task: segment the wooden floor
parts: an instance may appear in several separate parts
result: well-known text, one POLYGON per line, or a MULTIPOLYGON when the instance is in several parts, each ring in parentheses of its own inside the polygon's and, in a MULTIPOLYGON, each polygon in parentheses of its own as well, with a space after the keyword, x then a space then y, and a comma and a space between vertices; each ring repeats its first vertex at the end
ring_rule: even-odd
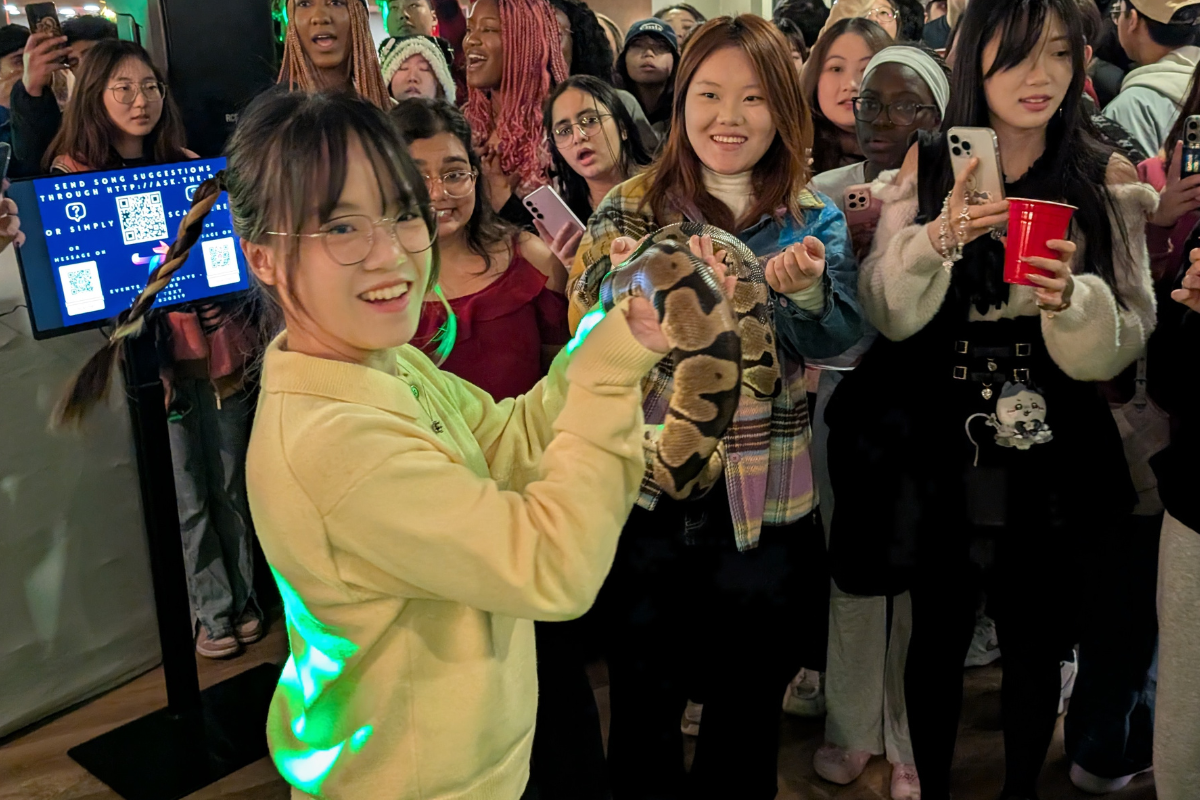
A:
MULTIPOLYGON (((157 669, 128 684, 0 745, 0 800, 120 800, 117 795, 66 756, 67 749, 165 705, 165 692, 161 669, 157 669)), ((999 667, 992 667, 968 671, 967 698, 955 769, 955 800, 995 800, 1000 789, 1002 769, 1002 744, 999 729, 999 667)), ((849 787, 839 787, 822 781, 812 770, 812 756, 822 739, 823 722, 786 718, 782 723, 779 800, 887 800, 890 771, 885 759, 875 758, 861 779, 849 787)), ((286 800, 290 793, 266 758, 190 796, 191 800, 286 800)), ((284 661, 287 647, 282 625, 274 624, 267 637, 238 658, 227 662, 199 659, 201 686, 207 687, 259 663, 284 661)), ((1040 788, 1043 800, 1073 800, 1091 797, 1075 790, 1067 779, 1060 724, 1040 788)), ((1151 778, 1145 775, 1122 792, 1106 796, 1112 800, 1151 800, 1155 796, 1151 778)), ((607 705, 605 687, 597 692, 602 708, 607 705)))

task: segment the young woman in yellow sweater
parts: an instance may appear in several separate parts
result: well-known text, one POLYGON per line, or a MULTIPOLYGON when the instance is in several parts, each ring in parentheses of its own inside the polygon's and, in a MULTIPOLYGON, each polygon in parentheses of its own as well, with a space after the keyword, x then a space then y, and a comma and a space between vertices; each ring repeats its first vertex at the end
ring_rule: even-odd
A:
MULTIPOLYGON (((265 354, 261 396, 247 462, 249 497, 259 537, 284 600, 290 650, 268 717, 268 738, 275 763, 298 797, 517 800, 526 787, 537 700, 533 620, 567 620, 589 608, 613 560, 619 532, 635 500, 643 471, 640 382, 667 348, 653 309, 644 299, 594 317, 530 394, 502 402, 437 367, 408 342, 417 328, 423 298, 437 281, 436 220, 420 173, 384 112, 350 96, 278 94, 262 98, 245 114, 230 144, 228 167, 216 184, 203 186, 172 255, 194 242, 219 189, 225 189, 251 270, 287 325, 265 354)), ((142 299, 121 321, 136 322, 142 299)))

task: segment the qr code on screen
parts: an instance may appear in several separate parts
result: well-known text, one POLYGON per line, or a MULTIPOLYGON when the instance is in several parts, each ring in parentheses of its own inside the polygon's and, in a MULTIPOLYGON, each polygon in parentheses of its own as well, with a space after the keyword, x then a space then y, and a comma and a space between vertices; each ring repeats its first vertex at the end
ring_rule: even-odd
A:
POLYGON ((236 244, 234 239, 230 237, 220 239, 202 241, 201 243, 206 269, 206 274, 209 286, 214 287, 238 283, 241 279, 239 266, 236 255, 236 244))
POLYGON ((96 261, 90 261, 58 268, 68 315, 71 316, 103 310, 105 306, 104 294, 96 261))
POLYGON ((151 192, 142 194, 117 197, 117 205, 124 244, 131 245, 167 239, 170 235, 163 207, 161 192, 151 192))

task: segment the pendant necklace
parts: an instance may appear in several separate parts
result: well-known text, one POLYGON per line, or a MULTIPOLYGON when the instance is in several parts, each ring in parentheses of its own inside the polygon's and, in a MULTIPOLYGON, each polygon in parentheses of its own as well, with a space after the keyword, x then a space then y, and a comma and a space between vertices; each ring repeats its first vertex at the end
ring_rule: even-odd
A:
POLYGON ((407 379, 407 375, 402 373, 401 380, 408 385, 413 396, 421 408, 431 420, 431 428, 434 433, 439 435, 443 433, 445 429, 443 423, 436 419, 426 398, 423 397, 418 386, 407 379))

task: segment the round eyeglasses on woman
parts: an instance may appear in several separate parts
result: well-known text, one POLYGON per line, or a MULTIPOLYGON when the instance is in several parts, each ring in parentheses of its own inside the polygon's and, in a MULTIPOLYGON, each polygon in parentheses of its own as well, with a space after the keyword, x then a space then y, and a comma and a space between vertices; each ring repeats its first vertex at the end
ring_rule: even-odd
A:
POLYGON ((577 129, 585 140, 598 135, 601 131, 603 119, 612 116, 607 114, 598 114, 580 118, 577 122, 562 124, 552 130, 554 142, 560 149, 574 144, 576 140, 575 133, 577 129))
POLYGON ((445 173, 439 176, 422 175, 428 191, 432 194, 435 185, 440 185, 445 196, 456 199, 462 198, 469 195, 477 178, 477 171, 473 170, 460 170, 445 173))
POLYGON ((382 230, 388 233, 396 244, 408 254, 416 254, 429 249, 435 238, 431 221, 419 213, 411 212, 396 218, 384 218, 373 221, 368 217, 360 215, 349 215, 332 219, 320 227, 317 233, 299 234, 267 231, 267 235, 321 240, 329 256, 340 265, 353 266, 363 262, 369 257, 376 244, 376 230, 382 230))
POLYGON ((926 109, 937 109, 937 105, 921 104, 906 100, 896 101, 889 104, 885 104, 876 99, 867 97, 854 97, 853 104, 855 118, 859 121, 867 123, 875 122, 885 111, 891 124, 903 127, 914 123, 919 112, 926 109))
POLYGON ((116 84, 108 88, 113 94, 115 99, 119 104, 129 106, 134 104, 139 94, 143 95, 148 103, 160 101, 164 98, 166 91, 166 86, 162 83, 155 80, 150 80, 137 84, 128 82, 116 84))
POLYGON ((897 14, 893 9, 876 7, 866 12, 863 17, 872 21, 881 26, 893 21, 897 18, 897 14))

